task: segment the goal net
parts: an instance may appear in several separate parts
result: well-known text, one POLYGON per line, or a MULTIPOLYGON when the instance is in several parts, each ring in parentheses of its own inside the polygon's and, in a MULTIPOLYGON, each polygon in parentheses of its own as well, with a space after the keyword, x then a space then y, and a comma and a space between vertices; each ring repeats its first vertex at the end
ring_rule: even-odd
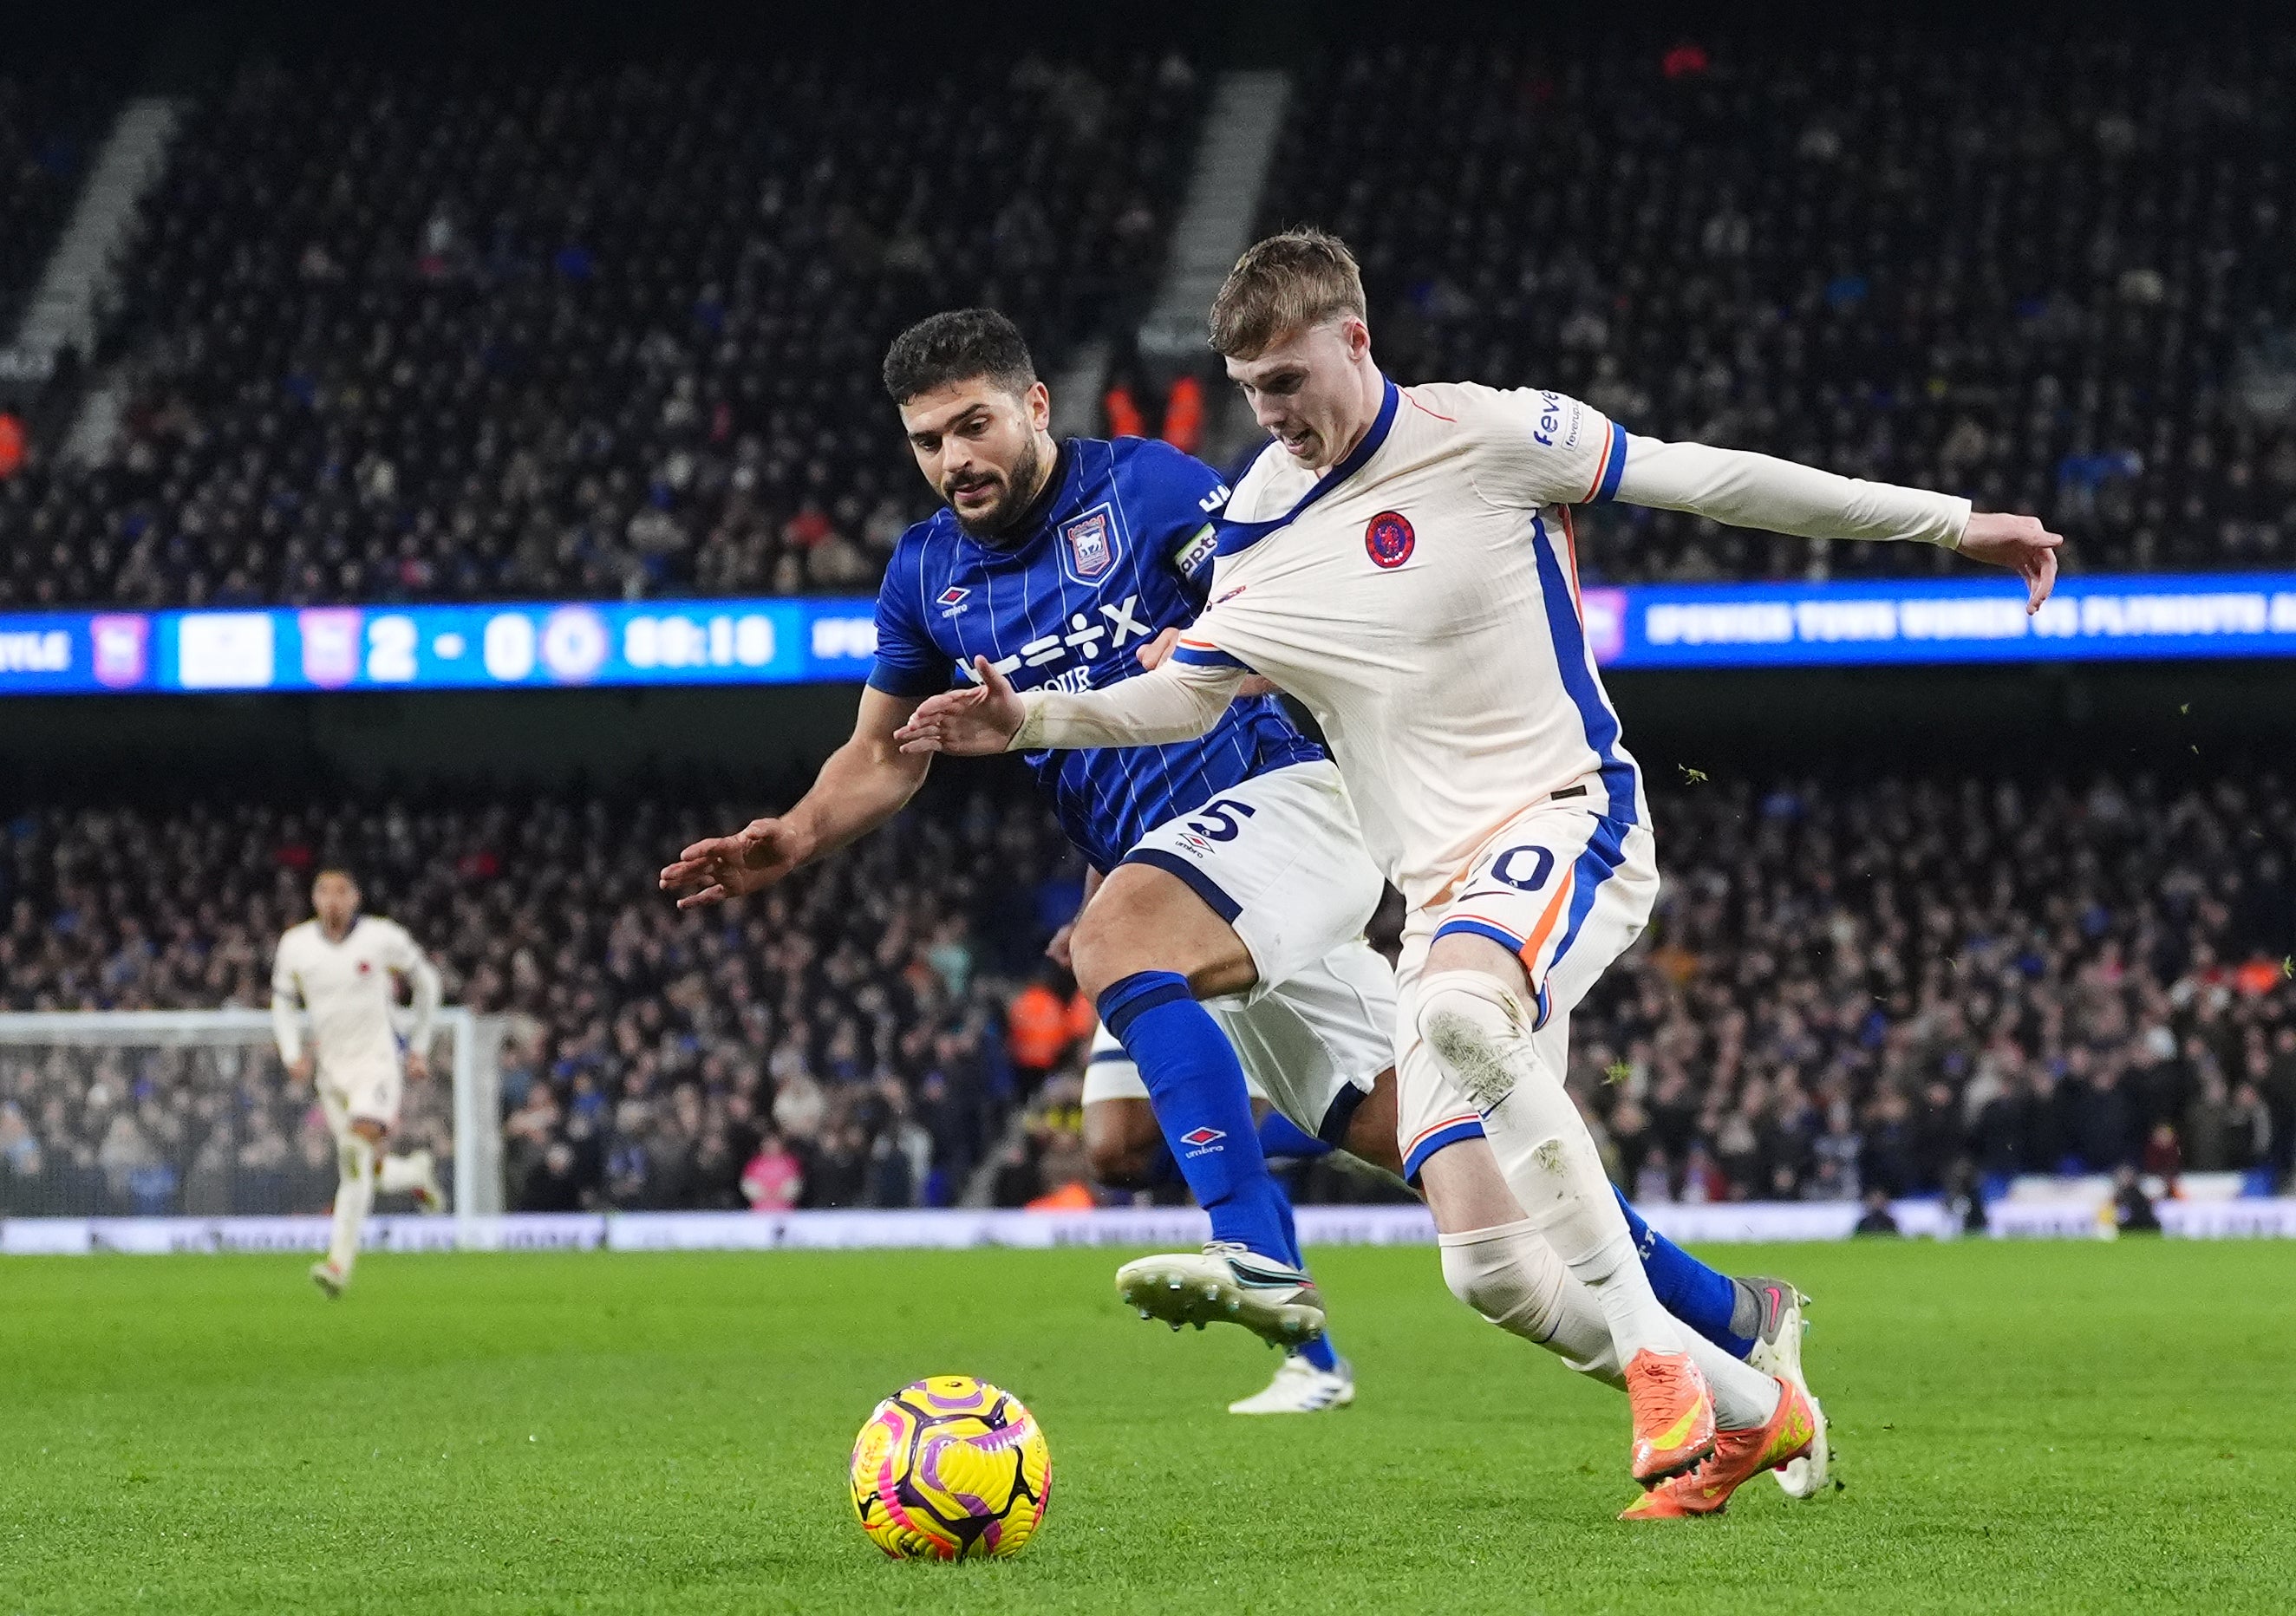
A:
MULTIPOLYGON (((289 1084, 266 1011, 220 1011, 0 1013, 0 1218, 201 1217, 326 1212, 338 1180, 334 1146, 311 1087, 289 1084)), ((393 1149, 431 1148, 463 1217, 493 1216, 503 1210, 500 1065, 503 1019, 448 1007, 436 1017, 429 1081, 409 1083, 393 1149)))

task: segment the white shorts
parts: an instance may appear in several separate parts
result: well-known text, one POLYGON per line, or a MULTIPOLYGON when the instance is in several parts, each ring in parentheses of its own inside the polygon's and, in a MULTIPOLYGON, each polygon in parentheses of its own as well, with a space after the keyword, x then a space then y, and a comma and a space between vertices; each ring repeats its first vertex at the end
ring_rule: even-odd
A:
POLYGON ((1317 966, 1343 944, 1361 939, 1384 890, 1384 880, 1365 849, 1354 808, 1334 764, 1321 760, 1289 766, 1242 782, 1215 799, 1146 833, 1121 862, 1163 868, 1188 884, 1242 939, 1252 958, 1259 982, 1249 997, 1257 998, 1317 966))
POLYGON ((1458 934, 1480 936, 1506 947, 1522 959, 1535 1001, 1533 1047, 1559 1081, 1568 1074, 1568 1018, 1603 971, 1641 936, 1660 887, 1650 829, 1599 813, 1582 800, 1548 800, 1526 811, 1488 840, 1455 889, 1406 916, 1398 968, 1398 1139, 1406 1180, 1438 1150, 1482 1132, 1480 1111, 1451 1080, 1415 1032, 1416 986, 1435 938, 1458 934))
POLYGON ((389 1062, 364 1062, 340 1070, 321 1069, 315 1086, 332 1132, 339 1138, 349 1132, 352 1122, 369 1120, 381 1122, 387 1130, 397 1128, 402 1103, 404 1081, 401 1065, 395 1060, 389 1062))
MULTIPOLYGON (((1304 1131, 1338 1145, 1356 1109, 1392 1061, 1396 983, 1388 963, 1359 936, 1262 994, 1207 1001, 1204 1005, 1236 1049, 1250 1090, 1304 1131)), ((1120 1043, 1103 1026, 1095 1033, 1082 1100, 1146 1099, 1147 1089, 1120 1043)))

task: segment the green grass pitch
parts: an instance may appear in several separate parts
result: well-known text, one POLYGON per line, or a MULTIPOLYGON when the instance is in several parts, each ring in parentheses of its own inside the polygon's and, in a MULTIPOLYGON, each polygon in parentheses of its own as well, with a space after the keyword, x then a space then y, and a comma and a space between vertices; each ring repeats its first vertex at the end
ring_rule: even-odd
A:
POLYGON ((1114 1302, 1111 1251, 633 1256, 593 1254, 369 1257, 345 1300, 322 1300, 293 1258, 37 1259, 0 1261, 0 1611, 744 1612, 1508 1612, 2268 1611, 2296 1605, 2296 1488, 2286 1459, 2296 1384, 2296 1246, 2123 1242, 2113 1244, 1857 1244, 1717 1252, 1735 1270, 1788 1273, 1814 1293, 1811 1371, 1835 1421, 1842 1491, 1797 1505, 1760 1479, 1720 1521, 1628 1526, 1623 1402, 1468 1316, 1443 1290, 1431 1248, 1320 1251, 1338 1340, 1359 1367, 1357 1407, 1309 1419, 1242 1420, 1222 1410, 1273 1369, 1274 1355, 1238 1332, 1169 1334, 1114 1302), (875 1399, 919 1374, 976 1373, 1022 1396, 1048 1431, 1055 1481, 1045 1529, 1015 1561, 952 1565, 886 1563, 856 1528, 844 1493, 849 1444, 875 1399))

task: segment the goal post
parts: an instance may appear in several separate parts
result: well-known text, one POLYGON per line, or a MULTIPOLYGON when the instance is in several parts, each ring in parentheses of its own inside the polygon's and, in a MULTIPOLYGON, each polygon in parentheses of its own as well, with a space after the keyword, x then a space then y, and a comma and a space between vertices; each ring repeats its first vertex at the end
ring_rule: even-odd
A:
MULTIPOLYGON (((269 1013, 252 1009, 0 1013, 0 1218, 48 1216, 153 1216, 325 1211, 335 1181, 333 1154, 313 1136, 308 1091, 291 1092, 276 1051, 269 1013)), ((496 1217, 504 1210, 501 1068, 505 1018, 448 1006, 435 1016, 430 1082, 407 1085, 400 1135, 452 1155, 454 1211, 461 1220, 496 1217)))

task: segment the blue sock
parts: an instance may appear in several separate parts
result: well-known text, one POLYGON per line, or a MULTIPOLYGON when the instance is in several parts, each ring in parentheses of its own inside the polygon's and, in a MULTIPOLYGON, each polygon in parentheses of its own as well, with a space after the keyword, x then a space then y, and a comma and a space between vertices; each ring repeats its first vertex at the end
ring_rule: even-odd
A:
POLYGON ((1260 1120, 1258 1134, 1264 1157, 1311 1158, 1331 1153, 1333 1147, 1318 1137, 1301 1129, 1281 1113, 1271 1109, 1260 1120))
POLYGON ((1144 1161, 1142 1177, 1146 1185, 1152 1188, 1182 1182, 1172 1152, 1162 1139, 1159 1138, 1144 1161))
POLYGON ((1177 973, 1144 971, 1124 978, 1103 991, 1096 1005, 1103 1023, 1124 1046, 1147 1088, 1159 1126, 1190 1189, 1210 1218, 1214 1240, 1236 1242, 1256 1254, 1297 1264, 1296 1250, 1286 1237, 1287 1208, 1261 1153, 1243 1072, 1232 1046, 1177 973))
POLYGON ((1752 1349, 1754 1338, 1732 1333, 1731 1325, 1738 1292, 1734 1281, 1697 1259, 1651 1227, 1613 1186, 1657 1300, 1678 1319, 1725 1351, 1742 1360, 1752 1349))
MULTIPOLYGON (((1329 1373, 1337 1368, 1338 1356, 1327 1332, 1292 1349, 1294 1355, 1302 1358, 1319 1371, 1329 1373)), ((1294 1265, 1305 1269, 1304 1258, 1298 1242, 1294 1215, 1287 1196, 1283 1196, 1279 1184, 1278 1189, 1283 1229, 1290 1257, 1294 1265)))

